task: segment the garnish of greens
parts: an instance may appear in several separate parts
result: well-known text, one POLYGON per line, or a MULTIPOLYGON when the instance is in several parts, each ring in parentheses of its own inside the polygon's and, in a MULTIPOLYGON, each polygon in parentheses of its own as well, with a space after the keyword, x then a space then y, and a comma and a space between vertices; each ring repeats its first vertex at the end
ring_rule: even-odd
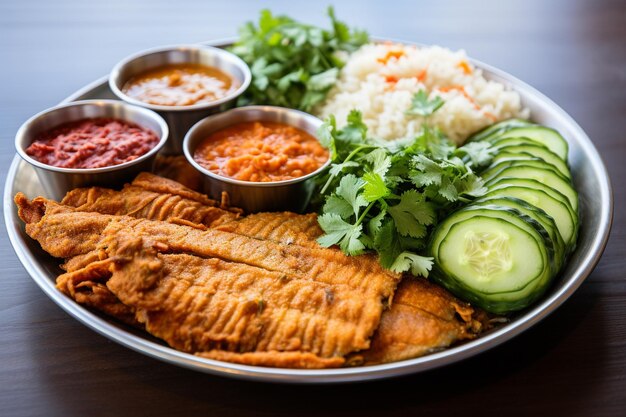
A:
MULTIPOLYGON (((437 130, 426 126, 417 137, 389 142, 380 141, 367 136, 367 128, 362 120, 360 112, 354 110, 349 114, 346 126, 338 130, 334 116, 326 119, 319 132, 320 139, 330 150, 332 162, 327 173, 319 178, 319 192, 314 203, 322 207, 318 222, 325 233, 317 240, 323 247, 338 245, 347 255, 357 255, 369 250, 377 251, 382 266, 397 272, 409 271, 413 274, 427 277, 433 262, 433 258, 423 255, 430 234, 438 222, 454 210, 486 192, 482 179, 473 170, 490 162, 494 151, 487 145, 474 142, 458 149, 437 130)), ((414 101, 421 103, 412 107, 421 109, 429 115, 442 105, 431 101, 417 93, 414 101)))
POLYGON ((420 90, 414 95, 412 99, 411 106, 405 113, 408 115, 429 116, 441 107, 444 103, 444 101, 441 97, 437 96, 433 99, 429 101, 428 94, 425 90, 420 90))
POLYGON ((238 104, 258 104, 275 105, 309 111, 317 104, 324 100, 331 87, 335 84, 344 61, 338 56, 343 52, 352 52, 369 41, 366 31, 350 30, 347 25, 337 20, 333 8, 329 6, 328 11, 332 28, 328 30, 297 22, 287 16, 275 16, 268 10, 262 10, 258 25, 249 22, 239 29, 240 37, 231 50, 245 61, 251 67, 252 82, 249 88, 238 104))

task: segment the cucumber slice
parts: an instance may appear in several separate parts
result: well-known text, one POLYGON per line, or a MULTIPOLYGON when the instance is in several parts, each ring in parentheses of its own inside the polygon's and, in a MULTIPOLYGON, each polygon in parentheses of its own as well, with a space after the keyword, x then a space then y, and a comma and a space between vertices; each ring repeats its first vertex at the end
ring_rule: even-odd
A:
POLYGON ((498 185, 492 184, 488 192, 482 197, 483 199, 497 197, 512 197, 520 199, 546 212, 555 222, 569 253, 575 245, 578 227, 578 221, 564 196, 561 199, 556 197, 555 190, 547 192, 550 188, 545 186, 535 181, 532 186, 524 185, 511 185, 504 183, 498 185))
POLYGON ((518 160, 511 159, 507 160, 503 159, 493 163, 480 173, 480 176, 486 181, 502 170, 509 167, 516 166, 521 166, 532 167, 546 170, 550 170, 554 174, 562 178, 562 181, 569 182, 569 178, 565 177, 555 166, 551 165, 539 158, 528 158, 530 159, 518 160))
MULTIPOLYGON (((567 208, 573 219, 577 219, 577 214, 571 206, 568 198, 557 190, 549 186, 534 179, 527 178, 507 177, 500 177, 492 180, 485 184, 489 191, 508 186, 520 186, 540 190, 551 196, 553 198, 563 203, 567 208)), ((534 205, 533 201, 525 201, 532 205, 534 205)))
POLYGON ((550 270, 546 266, 547 258, 538 241, 530 234, 507 221, 490 217, 475 216, 469 221, 460 222, 451 227, 447 235, 438 248, 436 260, 444 271, 482 294, 498 294, 522 291, 526 289, 532 290, 536 281, 541 279, 550 270))
MULTIPOLYGON (((571 181, 571 178, 569 170, 563 161, 555 155, 557 161, 559 161, 558 166, 552 162, 548 162, 544 159, 527 152, 523 152, 512 148, 504 148, 493 157, 491 163, 492 167, 501 162, 509 161, 536 161, 542 164, 547 164, 549 168, 553 170, 567 180, 571 181)), ((533 165, 544 167, 544 165, 534 164, 533 165)), ((520 162, 523 166, 524 162, 520 162)))
POLYGON ((556 264, 555 274, 560 269, 564 262, 566 254, 566 246, 553 218, 544 211, 539 208, 528 203, 520 199, 512 197, 486 197, 472 202, 472 207, 493 205, 512 208, 515 209, 528 216, 542 225, 549 235, 554 245, 556 264))
POLYGON ((557 155, 548 149, 542 146, 528 144, 522 145, 517 144, 517 145, 498 144, 496 146, 499 151, 496 156, 500 159, 504 158, 503 154, 510 155, 511 153, 523 155, 541 159, 555 167, 562 175, 571 181, 571 173, 565 161, 564 161, 557 155))
POLYGON ((547 284, 544 288, 538 287, 533 293, 526 297, 513 293, 507 293, 495 295, 486 295, 476 291, 472 288, 467 286, 462 282, 451 277, 441 270, 437 264, 434 264, 432 269, 428 277, 458 297, 474 304, 489 312, 496 314, 505 314, 521 310, 527 307, 537 300, 545 291, 547 284))
POLYGON ((544 290, 554 273, 554 254, 552 242, 546 231, 538 222, 516 210, 501 206, 487 206, 483 207, 468 207, 451 214, 434 232, 430 252, 434 256, 436 269, 442 273, 435 273, 435 278, 440 279, 442 284, 460 296, 469 299, 486 310, 501 313, 522 308, 534 301, 544 290))
POLYGON ((558 175, 552 170, 541 167, 522 165, 515 164, 500 170, 488 176, 483 177, 487 186, 496 180, 503 177, 530 179, 535 180, 552 188, 562 194, 566 196, 572 209, 576 214, 578 211, 578 195, 569 181, 558 175))
POLYGON ((468 139, 468 141, 479 141, 494 137, 498 135, 514 128, 523 127, 534 126, 534 124, 526 120, 520 119, 508 119, 495 124, 489 126, 471 135, 468 139))
POLYGON ((525 137, 536 141, 545 146, 556 154, 565 161, 567 161, 568 153, 568 143, 556 130, 541 126, 529 126, 527 127, 521 127, 510 129, 498 136, 500 138, 525 137))
POLYGON ((513 137, 503 138, 499 137, 501 138, 497 138, 490 142, 493 146, 499 148, 518 145, 522 146, 525 145, 532 145, 541 147, 549 149, 540 143, 535 140, 523 137, 513 137))
MULTIPOLYGON (((552 269, 556 271, 555 265, 556 261, 555 256, 554 244, 545 228, 539 223, 515 209, 507 206, 490 205, 478 206, 471 205, 459 210, 455 211, 455 221, 461 221, 479 215, 485 217, 491 217, 499 219, 503 219, 521 229, 528 229, 527 232, 531 233, 547 251, 547 261, 550 265, 552 269)), ((440 237, 444 239, 450 228, 455 226, 455 222, 448 222, 446 226, 437 229, 441 232, 440 237)), ((439 237, 433 237, 431 245, 433 249, 437 247, 442 243, 439 237)))

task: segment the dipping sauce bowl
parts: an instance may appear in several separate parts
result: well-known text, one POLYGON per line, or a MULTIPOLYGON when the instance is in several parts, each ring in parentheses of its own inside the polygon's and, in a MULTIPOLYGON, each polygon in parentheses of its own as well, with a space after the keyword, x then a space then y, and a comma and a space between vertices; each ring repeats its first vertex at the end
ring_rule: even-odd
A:
POLYGON ((182 141, 189 128, 201 119, 211 114, 221 112, 234 106, 236 100, 249 86, 251 79, 250 69, 245 62, 235 55, 225 50, 208 46, 198 45, 176 45, 150 49, 125 58, 114 67, 109 78, 109 85, 114 94, 123 101, 153 110, 160 114, 168 123, 170 130, 170 139, 165 148, 163 153, 172 154, 182 154, 182 141), (159 105, 147 103, 127 95, 123 90, 126 83, 130 80, 152 70, 171 65, 183 65, 181 64, 198 65, 216 69, 229 76, 236 87, 230 90, 225 96, 210 102, 185 105, 159 105))
POLYGON ((248 213, 267 211, 290 211, 301 212, 306 208, 314 187, 313 178, 324 170, 330 163, 330 158, 322 165, 314 171, 302 176, 285 180, 262 182, 244 181, 220 175, 205 168, 194 159, 196 148, 208 137, 213 133, 228 127, 247 122, 269 122, 285 124, 301 130, 317 138, 317 132, 322 124, 321 120, 309 114, 296 110, 271 106, 247 106, 227 111, 223 113, 207 117, 193 126, 186 135, 183 142, 183 152, 188 162, 203 174, 204 191, 212 197, 219 201, 223 192, 228 192, 231 206, 243 208, 248 213))
POLYGON ((84 100, 61 105, 46 110, 32 117, 21 126, 16 135, 15 146, 18 154, 33 167, 49 198, 60 200, 70 190, 78 187, 93 186, 115 187, 130 181, 139 173, 143 171, 151 171, 157 154, 168 140, 169 130, 166 121, 153 111, 116 100, 84 100), (133 124, 153 132, 159 140, 150 150, 137 158, 120 164, 96 168, 68 168, 52 166, 39 161, 27 154, 26 150, 40 135, 49 132, 62 125, 86 119, 102 119, 113 119, 133 124))

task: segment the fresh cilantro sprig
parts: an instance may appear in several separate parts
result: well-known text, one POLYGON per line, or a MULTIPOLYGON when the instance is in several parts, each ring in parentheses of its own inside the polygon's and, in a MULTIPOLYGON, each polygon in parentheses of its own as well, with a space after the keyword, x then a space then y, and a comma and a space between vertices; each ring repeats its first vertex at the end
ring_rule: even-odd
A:
POLYGON ((344 64, 337 52, 352 52, 369 40, 366 31, 350 30, 346 24, 337 20, 333 8, 329 7, 328 12, 331 22, 330 30, 300 23, 286 16, 275 16, 268 10, 262 10, 257 26, 250 21, 240 28, 240 37, 232 48, 233 52, 241 57, 251 67, 252 77, 251 85, 238 104, 261 104, 276 105, 308 111, 323 100, 338 78, 339 70, 344 64))
POLYGON ((348 117, 346 126, 338 130, 334 116, 326 119, 319 132, 320 139, 331 151, 332 164, 326 173, 318 179, 319 190, 317 203, 322 207, 318 222, 325 233, 318 241, 323 246, 337 245, 348 255, 357 255, 369 250, 376 251, 383 266, 397 272, 409 272, 415 275, 427 276, 432 266, 432 259, 424 254, 429 235, 438 222, 450 212, 486 191, 481 178, 474 173, 472 166, 483 165, 490 157, 490 149, 473 145, 458 149, 438 131, 424 126, 422 133, 415 138, 392 142, 379 141, 368 137, 367 128, 358 111, 352 111, 348 117))
POLYGON ((440 96, 435 96, 431 101, 427 92, 423 89, 414 94, 412 98, 411 106, 405 113, 408 115, 415 115, 422 116, 426 117, 431 115, 444 105, 444 101, 440 96))

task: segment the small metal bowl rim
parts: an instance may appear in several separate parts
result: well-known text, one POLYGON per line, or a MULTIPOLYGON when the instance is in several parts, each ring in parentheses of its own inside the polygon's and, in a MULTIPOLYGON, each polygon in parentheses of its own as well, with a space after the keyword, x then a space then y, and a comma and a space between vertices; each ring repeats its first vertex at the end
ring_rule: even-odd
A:
MULTIPOLYGON (((273 113, 277 112, 297 114, 319 129, 323 122, 322 120, 308 113, 302 111, 276 106, 270 106, 257 105, 253 106, 246 106, 233 109, 217 114, 209 116, 197 122, 186 134, 183 141, 183 152, 188 162, 195 168, 203 174, 220 181, 244 187, 276 187, 294 184, 302 182, 319 174, 328 167, 331 161, 330 153, 326 162, 313 172, 302 176, 286 180, 262 182, 245 181, 227 177, 217 174, 208 170, 198 163, 193 157, 190 147, 190 143, 195 132, 217 119, 227 119, 239 113, 246 113, 252 111, 260 111, 263 113, 273 113)), ((218 128, 213 133, 241 122, 235 121, 218 128)), ((316 135, 313 135, 317 141, 321 143, 316 135)))
MULTIPOLYGON (((235 99, 243 93, 250 85, 252 78, 251 71, 249 67, 241 58, 227 50, 206 45, 196 44, 179 44, 175 45, 169 45, 152 48, 141 51, 128 56, 117 63, 113 68, 109 76, 108 81, 109 86, 112 91, 117 97, 126 102, 153 110, 165 112, 178 112, 210 109, 221 105, 235 99), (206 51, 224 57, 233 61, 242 70, 244 77, 242 84, 236 90, 225 96, 209 103, 196 104, 183 106, 176 106, 156 105, 139 100, 129 96, 122 91, 117 82, 120 76, 122 68, 133 61, 155 53, 173 51, 175 50, 195 50, 206 51)), ((231 74, 227 74, 232 78, 235 77, 231 74)))
MULTIPOLYGON (((110 172, 125 168, 140 163, 158 153, 165 144, 169 136, 169 129, 164 119, 154 111, 142 107, 129 104, 118 100, 98 99, 94 100, 84 100, 72 102, 55 106, 42 111, 36 114, 23 123, 16 133, 15 140, 15 148, 22 159, 34 166, 42 169, 61 173, 82 174, 93 174, 110 172), (59 110, 70 107, 81 107, 79 106, 94 105, 117 106, 125 107, 137 112, 142 113, 156 122, 161 130, 161 134, 158 143, 146 153, 133 160, 118 164, 105 167, 93 168, 70 168, 58 167, 46 164, 35 159, 28 155, 22 145, 22 139, 25 135, 29 127, 38 119, 44 116, 59 110)), ((119 119, 120 120, 140 126, 144 129, 153 130, 141 125, 133 120, 119 119)), ((69 120, 58 125, 62 125, 73 121, 69 120)))

